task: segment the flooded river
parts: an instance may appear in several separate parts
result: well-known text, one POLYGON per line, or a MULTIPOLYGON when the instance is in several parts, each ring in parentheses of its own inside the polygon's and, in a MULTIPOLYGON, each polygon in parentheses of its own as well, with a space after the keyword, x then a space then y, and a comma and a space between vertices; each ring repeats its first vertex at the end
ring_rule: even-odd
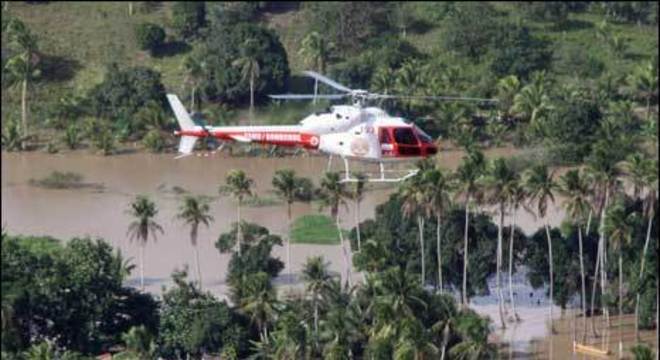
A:
MULTIPOLYGON (((51 235, 62 240, 77 236, 102 237, 137 263, 139 245, 129 242, 125 232, 132 219, 126 212, 128 205, 137 194, 147 194, 155 201, 159 210, 156 220, 165 230, 156 243, 149 241, 145 254, 145 290, 160 295, 163 286, 171 284, 170 276, 173 270, 194 263, 194 253, 190 244, 188 227, 175 218, 181 203, 181 196, 170 190, 175 186, 197 195, 218 196, 218 186, 224 183, 225 175, 232 169, 243 169, 255 182, 255 190, 258 196, 273 197, 271 182, 276 169, 293 168, 298 175, 311 178, 317 186, 327 165, 327 158, 317 156, 276 158, 230 157, 225 154, 219 154, 174 160, 172 154, 154 154, 138 153, 104 157, 79 151, 54 155, 41 153, 2 153, 2 224, 11 234, 51 235), (29 184, 30 179, 40 179, 56 171, 81 173, 85 183, 103 184, 103 189, 90 188, 58 190, 41 188, 29 184)), ((218 198, 211 203, 211 213, 215 220, 208 229, 201 228, 199 237, 200 257, 204 288, 223 298, 227 292, 225 277, 230 255, 219 253, 213 245, 219 234, 227 232, 236 215, 236 203, 230 198, 218 198)), ((330 271, 340 273, 342 262, 340 246, 309 245, 293 244, 292 249, 292 270, 295 276, 310 255, 323 255, 330 264, 330 271)), ((282 204, 272 206, 246 207, 243 211, 243 219, 266 226, 273 233, 285 234, 287 230, 286 210, 282 204)), ((373 217, 376 206, 386 201, 395 188, 369 189, 360 208, 363 219, 373 217)), ((445 168, 456 169, 462 157, 462 151, 443 151, 436 159, 445 168)), ((520 210, 517 222, 527 233, 535 231, 541 224, 530 215, 520 210)), ((308 214, 319 213, 318 205, 297 203, 293 207, 293 218, 308 214)), ((549 223, 557 226, 564 215, 557 205, 549 208, 549 223)), ((353 227, 353 214, 341 209, 340 216, 343 228, 353 227)), ((489 157, 510 155, 515 151, 510 149, 495 149, 485 152, 489 157)), ((139 282, 139 271, 134 271, 129 283, 136 286, 139 282)), ((284 249, 278 246, 273 252, 284 261, 284 249)), ((334 161, 334 170, 340 170, 339 161, 334 161)), ((482 311, 489 313, 489 304, 484 304, 482 311)), ((544 307, 537 310, 540 314, 546 313, 544 307)), ((496 320, 496 312, 492 312, 491 319, 496 320)))

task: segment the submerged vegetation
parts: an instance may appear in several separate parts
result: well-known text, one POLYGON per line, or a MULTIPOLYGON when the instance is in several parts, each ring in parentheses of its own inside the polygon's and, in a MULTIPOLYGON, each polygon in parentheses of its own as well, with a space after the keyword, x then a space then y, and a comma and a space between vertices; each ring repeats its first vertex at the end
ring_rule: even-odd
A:
MULTIPOLYGON (((296 72, 310 67, 352 87, 393 94, 497 97, 497 106, 479 106, 451 102, 385 101, 378 105, 421 126, 437 139, 465 149, 461 165, 453 172, 429 160, 418 163, 419 173, 401 184, 385 203, 378 205, 373 219, 361 220, 358 209, 366 184, 348 187, 337 173, 325 173, 318 186, 288 170, 279 170, 271 183, 276 196, 255 197, 255 182, 242 170, 231 170, 218 188, 219 198, 200 198, 175 185, 170 191, 180 196, 179 225, 190 230, 190 244, 195 250, 195 280, 189 280, 187 268, 172 273, 173 285, 157 297, 125 285, 135 266, 103 240, 18 236, 2 233, 2 358, 81 358, 114 351, 121 358, 200 358, 210 354, 230 359, 349 359, 494 358, 498 349, 488 340, 493 319, 499 328, 518 320, 510 277, 523 266, 533 288, 547 287, 551 305, 576 308, 575 339, 623 339, 614 329, 615 317, 635 313, 636 339, 640 329, 657 329, 658 243, 657 217, 658 179, 658 5, 652 2, 425 3, 421 2, 213 3, 114 3, 4 2, 2 9, 2 150, 94 148, 104 155, 116 154, 124 144, 139 142, 154 153, 168 149, 175 125, 163 95, 174 91, 209 124, 258 123, 292 123, 309 112, 329 105, 322 102, 310 105, 267 103, 267 93, 314 91, 296 72), (323 257, 308 258, 301 274, 281 274, 286 264, 271 254, 275 246, 285 246, 290 270, 290 242, 340 245, 342 256, 342 274, 331 274, 323 257), (216 250, 231 257, 227 274, 228 300, 219 300, 202 286, 197 244, 200 237, 214 238, 216 250), (290 232, 283 238, 244 218, 243 207, 269 205, 286 202, 290 232), (227 201, 226 195, 236 200, 236 220, 219 235, 206 232, 213 217, 210 201, 227 201), (489 293, 488 280, 495 276, 498 319, 483 318, 469 309, 471 298, 489 293), (526 148, 519 157, 486 159, 481 149, 504 144, 526 148), (328 215, 312 214, 292 219, 292 204, 315 200, 328 215), (522 212, 532 213, 541 226, 527 235, 515 223, 522 212), (275 286, 282 278, 303 280, 305 291, 284 293, 275 286), (562 204, 567 215, 560 227, 549 226, 549 210, 562 204), (593 321, 601 313, 607 332, 597 335, 593 321), (341 224, 339 210, 355 215, 355 222, 341 224), (352 268, 360 273, 361 282, 352 280, 352 268)), ((157 200, 138 195, 123 211, 131 216, 127 236, 138 241, 140 286, 144 290, 144 253, 147 242, 165 234, 157 200)), ((31 179, 31 185, 57 189, 86 187, 81 174, 54 172, 42 179, 31 179)), ((281 155, 280 150, 248 147, 235 153, 281 155)), ((653 356, 640 345, 631 350, 639 358, 653 356)))

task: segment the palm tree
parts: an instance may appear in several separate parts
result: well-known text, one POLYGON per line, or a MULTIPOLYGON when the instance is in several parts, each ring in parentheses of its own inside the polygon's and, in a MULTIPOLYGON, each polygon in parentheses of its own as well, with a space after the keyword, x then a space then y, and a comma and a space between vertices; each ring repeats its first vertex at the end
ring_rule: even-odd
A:
POLYGON ((259 272, 255 274, 245 275, 244 288, 244 296, 241 300, 240 309, 249 316, 251 322, 255 324, 258 328, 261 340, 267 342, 269 338, 268 333, 268 324, 274 317, 277 305, 277 296, 275 291, 270 284, 269 275, 263 272, 259 272))
MULTIPOLYGON (((324 75, 326 70, 326 66, 331 53, 334 49, 334 44, 326 40, 324 36, 315 31, 306 35, 301 42, 301 47, 299 51, 299 55, 303 56, 307 64, 313 67, 317 71, 324 75)), ((315 80, 314 95, 316 96, 318 92, 318 80, 315 80)), ((316 98, 314 98, 314 103, 316 103, 316 98)))
POLYGON ((156 350, 156 345, 151 334, 148 331, 144 325, 131 327, 127 332, 122 334, 121 338, 125 345, 125 351, 114 356, 112 358, 123 359, 148 359, 153 358, 156 350))
POLYGON ((425 329, 424 325, 417 319, 413 317, 408 317, 401 321, 398 340, 394 345, 393 359, 397 360, 402 359, 408 359, 421 360, 428 357, 434 358, 440 351, 434 343, 429 330, 425 329))
POLYGON ((323 179, 321 181, 321 208, 329 207, 331 216, 335 221, 339 235, 344 261, 345 269, 345 278, 346 284, 350 287, 352 283, 351 278, 351 265, 349 262, 349 256, 344 241, 343 233, 340 225, 338 212, 341 205, 346 206, 345 198, 349 197, 348 193, 343 183, 340 182, 340 177, 339 173, 333 172, 326 172, 323 179))
POLYGON ((530 213, 531 211, 525 203, 528 195, 525 189, 521 183, 520 177, 516 174, 515 178, 509 188, 507 195, 508 201, 512 210, 509 247, 509 260, 508 277, 510 302, 511 303, 515 321, 520 321, 520 318, 515 309, 515 300, 513 295, 512 278, 513 266, 514 258, 513 254, 517 212, 521 206, 530 213))
POLYGON ((503 158, 498 158, 492 162, 488 169, 486 176, 483 179, 483 184, 486 191, 486 201, 491 204, 496 205, 499 213, 498 230, 496 277, 496 281, 499 300, 499 311, 502 328, 505 328, 505 324, 503 310, 503 305, 504 301, 501 286, 501 278, 500 274, 501 270, 503 255, 502 242, 504 222, 504 214, 506 205, 508 201, 508 196, 515 181, 515 174, 508 166, 503 158))
POLYGON ((530 203, 536 203, 536 213, 543 219, 548 243, 548 249, 550 300, 550 317, 551 329, 553 333, 555 332, 553 323, 554 289, 553 257, 552 254, 552 242, 550 234, 549 227, 546 217, 548 201, 554 202, 554 196, 557 186, 553 180, 553 172, 548 173, 548 168, 544 165, 536 165, 529 170, 525 181, 525 186, 529 194, 530 203))
POLYGON ((564 205, 567 214, 572 220, 578 231, 581 283, 581 299, 583 322, 583 341, 586 336, 586 291, 583 255, 582 225, 585 219, 586 214, 592 209, 589 200, 591 190, 585 176, 581 175, 579 170, 571 170, 559 179, 559 191, 566 198, 564 205))
POLYGON ((152 202, 147 196, 139 195, 130 205, 128 212, 135 220, 129 224, 127 235, 130 235, 130 240, 137 239, 140 243, 140 285, 142 290, 144 290, 144 249, 150 233, 155 243, 156 240, 156 231, 160 231, 162 235, 164 232, 161 226, 153 220, 158 211, 154 202, 152 202))
POLYGON ((366 175, 358 172, 355 176, 356 180, 350 190, 350 197, 354 200, 355 214, 356 231, 357 239, 358 251, 361 251, 361 244, 360 221, 360 204, 363 199, 367 179, 366 175))
POLYGON ((521 89, 519 93, 514 96, 512 111, 516 112, 528 120, 533 129, 537 129, 541 126, 540 122, 546 117, 549 111, 553 109, 548 92, 540 76, 538 81, 532 82, 521 89))
POLYGON ((443 217, 451 205, 451 201, 450 197, 453 190, 453 185, 450 180, 452 175, 446 174, 438 167, 424 173, 425 178, 422 180, 425 184, 425 188, 428 193, 427 196, 432 211, 436 217, 436 250, 438 266, 438 285, 440 293, 443 294, 442 258, 441 247, 441 230, 443 217))
POLYGON ((498 99, 500 99, 498 105, 502 114, 503 118, 508 119, 512 116, 512 109, 514 105, 514 101, 515 97, 520 90, 520 82, 518 78, 514 75, 510 75, 499 80, 497 86, 498 99))
POLYGON ((241 56, 232 62, 232 66, 240 68, 242 75, 242 81, 249 81, 250 91, 250 124, 253 119, 254 103, 254 93, 255 81, 258 80, 260 72, 260 66, 258 56, 258 41, 255 39, 250 38, 250 39, 245 40, 241 49, 241 56))
POLYGON ((462 303, 463 306, 467 306, 469 302, 467 291, 468 246, 469 212, 469 208, 475 198, 477 201, 480 199, 479 188, 477 181, 483 173, 485 169, 485 159, 483 153, 477 150, 468 150, 467 155, 463 159, 456 172, 456 179, 458 183, 457 195, 464 197, 465 215, 464 246, 463 257, 464 255, 463 266, 462 303))
POLYGON ((187 55, 185 59, 182 66, 184 70, 186 75, 186 79, 191 85, 191 103, 190 107, 191 111, 195 111, 195 93, 198 86, 205 72, 205 68, 206 64, 197 54, 187 55))
POLYGON ((190 235, 191 243, 195 250, 196 267, 200 289, 202 288, 202 281, 198 249, 197 246, 197 238, 199 225, 203 224, 209 227, 209 222, 213 221, 213 217, 209 214, 210 208, 207 200, 201 197, 186 196, 177 216, 177 218, 182 220, 191 227, 190 235))
POLYGON ((319 297, 322 290, 327 286, 330 276, 328 273, 328 264, 324 262, 323 258, 319 256, 308 258, 302 272, 304 281, 307 282, 307 291, 312 293, 312 300, 314 308, 314 330, 316 347, 318 347, 319 315, 319 297))
POLYGON ((631 243, 634 229, 635 213, 627 214, 625 208, 622 204, 618 203, 608 211, 607 221, 605 224, 605 231, 610 234, 610 239, 612 243, 613 250, 618 251, 619 289, 619 333, 620 337, 619 342, 619 358, 621 358, 623 335, 622 319, 623 313, 623 260, 623 248, 631 243))
POLYGON ((386 95, 390 93, 394 90, 395 86, 395 73, 390 67, 386 66, 381 66, 375 70, 374 74, 371 79, 371 90, 375 92, 381 93, 386 95))
POLYGON ((277 170, 273 179, 272 184, 275 189, 276 194, 281 198, 286 201, 287 205, 288 232, 287 241, 287 267, 289 275, 289 279, 291 280, 291 271, 292 271, 290 259, 290 236, 292 216, 292 212, 291 208, 293 203, 297 198, 299 190, 299 179, 295 176, 295 172, 290 169, 285 169, 283 170, 277 170))
POLYGON ((238 201, 237 212, 237 240, 238 254, 241 254, 242 229, 241 210, 243 200, 247 196, 252 196, 252 187, 254 184, 254 180, 250 178, 241 170, 236 170, 234 169, 229 172, 226 178, 226 185, 220 187, 220 194, 229 193, 238 201))
MULTIPOLYGON (((646 193, 642 198, 644 205, 644 214, 648 219, 646 237, 643 249, 640 268, 639 283, 642 283, 645 265, 646 256, 651 236, 652 225, 655 214, 655 208, 657 204, 658 192, 658 175, 657 160, 648 159, 639 154, 636 154, 629 157, 626 163, 626 175, 632 180, 634 191, 634 197, 640 197, 644 191, 646 193)), ((639 289, 636 294, 635 315, 635 332, 637 341, 639 341, 639 313, 640 291, 639 289)))
POLYGON ((651 60, 648 64, 638 66, 635 70, 627 79, 629 86, 638 98, 644 99, 646 106, 646 121, 650 122, 651 100, 658 95, 658 75, 657 62, 651 60))
POLYGON ((619 189, 621 172, 619 167, 617 167, 617 160, 608 148, 609 144, 605 142, 595 143, 592 153, 588 159, 588 165, 587 170, 590 181, 596 188, 596 212, 600 213, 598 252, 600 261, 596 264, 600 266, 600 274, 601 300, 605 317, 605 321, 609 324, 610 320, 609 315, 609 310, 604 295, 607 288, 606 258, 607 240, 604 226, 606 221, 610 197, 619 189))
MULTIPOLYGON (((4 71, 8 74, 7 80, 13 85, 20 86, 21 90, 21 107, 22 133, 23 137, 28 137, 28 114, 27 95, 29 82, 36 78, 40 75, 40 71, 37 66, 39 62, 37 43, 37 39, 25 25, 25 24, 16 18, 12 18, 7 25, 7 31, 10 42, 15 45, 17 52, 15 55, 7 60, 4 71)), ((25 142, 21 142, 22 149, 26 148, 25 142)))
POLYGON ((421 175, 419 174, 407 180, 399 189, 401 199, 403 200, 402 209, 404 217, 409 217, 413 215, 416 215, 418 225, 420 248, 421 270, 421 281, 422 287, 425 283, 425 265, 424 228, 425 218, 427 214, 429 201, 428 200, 428 193, 423 182, 423 170, 421 175))

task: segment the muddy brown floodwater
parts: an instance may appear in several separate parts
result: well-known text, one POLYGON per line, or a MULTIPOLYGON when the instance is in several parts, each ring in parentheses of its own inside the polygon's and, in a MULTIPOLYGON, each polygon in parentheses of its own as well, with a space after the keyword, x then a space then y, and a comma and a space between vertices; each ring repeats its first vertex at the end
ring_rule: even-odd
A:
MULTIPOLYGON (((2 225, 11 234, 48 235, 62 239, 88 235, 105 239, 137 264, 138 246, 127 239, 126 228, 132 220, 125 210, 137 194, 148 194, 155 201, 159 210, 156 220, 165 230, 156 243, 149 241, 145 250, 145 290, 157 295, 162 292, 162 287, 172 285, 170 275, 174 269, 193 263, 194 255, 186 226, 175 219, 182 197, 171 190, 177 186, 197 195, 217 196, 219 185, 223 183, 227 172, 232 169, 243 169, 255 182, 256 193, 260 196, 273 197, 271 185, 272 177, 277 169, 291 168, 300 176, 311 178, 317 186, 327 166, 327 158, 316 156, 276 158, 235 157, 219 154, 174 160, 174 155, 138 153, 104 157, 81 152, 54 154, 36 153, 2 153, 1 191, 2 202, 2 225), (56 171, 82 174, 86 183, 103 184, 103 189, 89 188, 56 190, 36 187, 29 184, 30 179, 40 179, 56 171)), ((227 292, 225 277, 230 255, 220 253, 213 247, 218 235, 228 230, 236 215, 236 205, 231 198, 217 198, 211 204, 211 213, 215 220, 208 228, 201 228, 198 242, 204 289, 224 299, 227 292)), ((308 256, 321 255, 330 263, 331 272, 339 273, 343 264, 339 245, 328 246, 293 244, 292 249, 292 269, 295 278, 308 256)), ((285 234, 287 229, 286 207, 278 204, 273 206, 247 207, 243 210, 243 219, 265 226, 273 233, 285 234)), ((369 189, 361 205, 362 219, 372 218, 376 206, 386 201, 395 187, 369 189)), ((436 160, 445 168, 456 169, 464 153, 457 150, 441 151, 436 160)), ((535 230, 542 224, 529 214, 519 211, 517 223, 527 234, 535 230)), ((294 218, 307 214, 319 213, 318 205, 297 203, 293 207, 294 218)), ((549 208, 549 224, 558 226, 564 215, 558 204, 549 208)), ((485 151, 488 157, 515 155, 521 150, 501 148, 485 151)), ((340 214, 342 226, 349 229, 353 226, 353 215, 342 208, 340 214)), ((136 269, 128 281, 130 285, 139 286, 139 273, 136 269)), ((285 260, 283 247, 276 247, 273 254, 285 260)), ((340 171, 341 164, 335 160, 333 170, 340 171)), ((287 283, 282 279, 278 279, 277 284, 287 283)), ((490 317, 496 320, 496 311, 490 317)))

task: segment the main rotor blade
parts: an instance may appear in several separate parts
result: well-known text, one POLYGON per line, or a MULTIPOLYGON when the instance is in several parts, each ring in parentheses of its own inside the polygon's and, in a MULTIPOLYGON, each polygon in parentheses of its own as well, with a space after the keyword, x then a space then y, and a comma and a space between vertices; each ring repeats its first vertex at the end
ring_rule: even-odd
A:
POLYGON ((321 94, 317 95, 309 94, 280 94, 278 95, 268 95, 270 98, 275 99, 301 100, 314 99, 314 98, 319 99, 332 99, 336 100, 341 99, 348 95, 342 94, 321 94))
POLYGON ((459 101, 469 101, 492 102, 498 102, 498 99, 477 98, 465 97, 439 96, 417 96, 397 95, 375 94, 370 94, 369 96, 370 98, 393 99, 409 99, 432 100, 459 101))
POLYGON ((332 80, 324 76, 313 71, 303 71, 302 73, 313 78, 326 84, 338 90, 346 92, 350 92, 353 90, 332 80))

